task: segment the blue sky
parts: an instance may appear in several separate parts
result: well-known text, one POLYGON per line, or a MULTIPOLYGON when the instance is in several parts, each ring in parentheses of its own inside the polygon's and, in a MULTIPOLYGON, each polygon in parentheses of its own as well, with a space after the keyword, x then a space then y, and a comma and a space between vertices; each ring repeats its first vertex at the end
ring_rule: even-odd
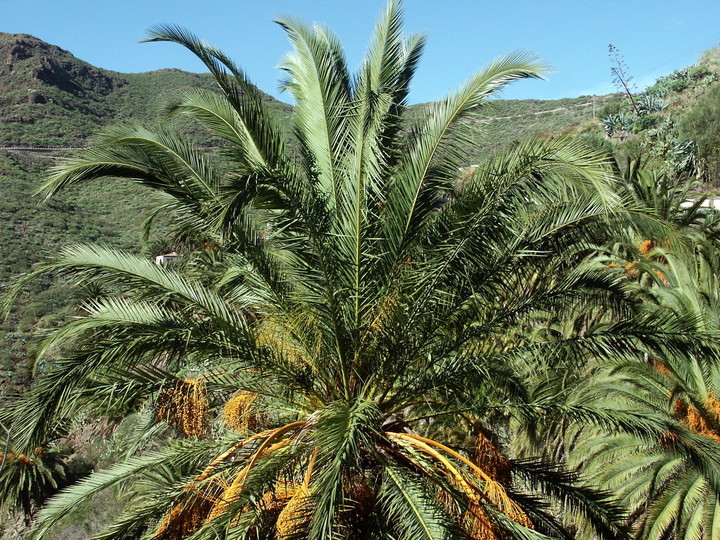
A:
MULTIPOLYGON (((545 0, 472 1, 468 0, 405 0, 407 31, 427 33, 429 41, 409 98, 415 103, 440 98, 496 56, 517 49, 533 51, 554 68, 547 81, 522 81, 507 89, 502 97, 548 99, 614 92, 607 49, 610 42, 620 50, 639 90, 653 82, 655 78, 696 62, 704 51, 720 43, 720 0, 688 0, 684 2, 661 0, 607 0, 600 2, 545 0)), ((359 64, 369 35, 385 0, 348 1, 344 0, 232 0, 197 1, 173 0, 126 0, 119 2, 96 0, 0 0, 0 31, 31 34, 60 47, 97 66, 122 72, 139 72, 169 67, 202 72, 202 65, 181 47, 167 43, 139 44, 147 28, 160 23, 179 24, 227 52, 262 90, 286 101, 290 98, 277 90, 280 73, 276 68, 289 45, 281 29, 271 21, 278 15, 288 14, 329 25, 346 45, 350 66, 359 64)))

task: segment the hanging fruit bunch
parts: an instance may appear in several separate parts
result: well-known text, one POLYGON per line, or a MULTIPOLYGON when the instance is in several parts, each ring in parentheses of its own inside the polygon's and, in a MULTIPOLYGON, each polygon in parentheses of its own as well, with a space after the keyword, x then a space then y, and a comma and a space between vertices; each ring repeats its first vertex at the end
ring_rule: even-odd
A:
POLYGON ((186 379, 178 380, 173 388, 166 388, 161 391, 158 401, 157 416, 158 420, 164 421, 187 436, 200 437, 205 437, 209 430, 209 404, 207 391, 204 379, 186 379))
POLYGON ((229 428, 241 434, 247 434, 257 427, 257 418, 253 414, 253 408, 257 395, 250 392, 242 391, 233 395, 226 404, 223 410, 223 416, 226 423, 229 428))

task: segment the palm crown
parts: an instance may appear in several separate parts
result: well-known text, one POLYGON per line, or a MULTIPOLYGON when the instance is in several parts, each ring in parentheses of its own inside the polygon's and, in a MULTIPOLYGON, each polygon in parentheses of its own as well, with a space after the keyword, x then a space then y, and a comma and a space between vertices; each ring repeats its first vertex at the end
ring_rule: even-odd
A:
POLYGON ((570 537, 557 517, 559 511, 600 537, 622 537, 614 507, 595 491, 574 486, 575 477, 546 462, 509 459, 504 450, 512 420, 529 423, 558 403, 532 401, 525 381, 556 361, 614 354, 611 347, 636 345, 636 335, 620 324, 578 339, 538 338, 527 332, 538 313, 560 316, 581 304, 620 305, 623 296, 618 274, 579 263, 595 242, 602 241, 620 209, 604 159, 573 142, 538 139, 517 145, 458 180, 466 120, 496 91, 513 80, 538 76, 544 68, 526 54, 513 54, 492 62, 444 100, 427 106, 423 120, 408 126, 401 115, 425 38, 402 36, 400 5, 389 2, 357 75, 349 74, 340 44, 329 30, 288 19, 279 20, 295 48, 282 64, 295 104, 294 133, 300 151, 289 154, 256 89, 225 55, 175 27, 156 28, 148 40, 179 42, 205 62, 221 93, 187 92, 168 112, 189 114, 224 142, 214 158, 170 131, 126 128, 109 132, 79 158, 63 161, 43 189, 48 196, 67 186, 106 176, 124 177, 153 188, 159 197, 158 214, 169 216, 174 240, 214 247, 186 254, 186 266, 164 268, 144 259, 102 247, 70 247, 29 276, 51 271, 79 284, 94 284, 94 296, 82 303, 83 315, 51 336, 40 349, 37 387, 18 401, 15 432, 18 446, 33 446, 48 436, 57 421, 80 409, 123 415, 143 407, 156 411, 149 423, 172 427, 185 438, 94 475, 57 497, 40 513, 35 535, 41 536, 78 500, 132 477, 138 498, 103 537, 221 537, 517 538, 570 537), (76 345, 44 364, 48 353, 68 344, 76 345))

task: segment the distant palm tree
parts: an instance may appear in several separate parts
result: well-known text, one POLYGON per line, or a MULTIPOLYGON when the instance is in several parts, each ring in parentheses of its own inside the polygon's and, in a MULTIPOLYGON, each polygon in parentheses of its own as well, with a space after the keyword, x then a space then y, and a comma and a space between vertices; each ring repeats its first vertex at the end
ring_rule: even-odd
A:
POLYGON ((0 507, 4 512, 19 507, 22 511, 26 526, 30 523, 33 514, 44 501, 71 480, 68 467, 65 461, 66 455, 41 447, 37 447, 27 454, 12 451, 12 447, 6 447, 0 457, 0 507))
POLYGON ((623 185, 629 196, 634 203, 674 225, 685 233, 694 231, 712 234, 717 227, 718 213, 705 206, 708 196, 697 177, 683 174, 677 175, 665 170, 654 170, 646 156, 638 156, 628 160, 622 172, 618 171, 621 176, 623 185))
MULTIPOLYGON (((221 92, 188 91, 170 112, 189 114, 226 143, 214 157, 167 130, 125 129, 107 134, 78 158, 61 163, 44 190, 48 196, 67 186, 106 176, 124 177, 155 189, 176 239, 196 247, 190 264, 162 267, 141 258, 102 247, 71 246, 18 282, 16 290, 39 273, 55 273, 74 283, 93 285, 93 296, 81 305, 83 315, 54 333, 39 350, 37 385, 14 403, 16 444, 29 446, 44 438, 57 422, 80 411, 121 417, 134 410, 152 410, 147 429, 163 447, 99 472, 54 498, 39 514, 33 537, 40 537, 81 500, 128 479, 134 495, 127 510, 101 538, 462 538, 573 538, 564 521, 602 538, 622 538, 621 516, 604 494, 576 486, 576 475, 563 472, 559 463, 510 459, 506 452, 511 425, 529 426, 553 410, 576 421, 633 426, 634 415, 620 412, 612 420, 585 407, 570 407, 547 396, 537 399, 527 393, 528 384, 558 362, 613 357, 618 349, 637 349, 641 333, 649 343, 661 339, 647 319, 630 325, 631 311, 616 273, 578 265, 623 217, 604 158, 573 142, 536 139, 516 145, 458 181, 468 118, 497 90, 513 80, 538 76, 543 68, 524 53, 496 60, 442 101, 428 105, 422 121, 407 126, 401 115, 425 38, 401 35, 401 8, 393 0, 382 17, 357 76, 350 75, 338 40, 326 28, 280 20, 295 49, 282 63, 295 104, 294 133, 301 151, 290 155, 257 90, 225 55, 173 26, 154 29, 149 40, 181 43, 206 63, 221 92), (625 318, 590 336, 538 336, 528 332, 539 315, 561 317, 589 305, 607 305, 625 318), (158 435, 165 425, 180 436, 168 441, 158 435)), ((671 335, 691 347, 692 338, 671 335)))
MULTIPOLYGON (((659 350, 642 362, 632 360, 615 363, 612 369, 600 369, 575 391, 577 400, 613 411, 633 411, 667 425, 667 431, 660 436, 630 431, 607 432, 584 428, 576 438, 582 442, 571 452, 573 464, 583 465, 593 481, 618 494, 628 510, 636 539, 674 538, 711 540, 717 538, 720 531, 720 369, 716 355, 681 354, 666 350, 659 350)), ((720 326, 720 257, 709 242, 699 243, 696 253, 683 251, 678 245, 673 251, 661 247, 653 248, 648 257, 663 260, 663 277, 641 291, 647 302, 647 308, 665 316, 687 321, 685 332, 702 334, 718 341, 720 326)), ((639 271, 653 273, 658 270, 647 268, 639 271)))

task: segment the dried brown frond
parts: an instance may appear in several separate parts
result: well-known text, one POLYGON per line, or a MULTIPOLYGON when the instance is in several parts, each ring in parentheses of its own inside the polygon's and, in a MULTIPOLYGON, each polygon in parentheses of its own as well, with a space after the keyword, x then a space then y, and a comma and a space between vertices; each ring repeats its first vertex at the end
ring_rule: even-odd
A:
POLYGON ((489 438, 481 432, 478 432, 476 439, 474 461, 489 477, 505 486, 509 485, 510 477, 510 464, 509 460, 489 438))
POLYGON ((702 435, 720 442, 720 432, 708 423, 708 419, 702 413, 706 413, 711 421, 716 425, 720 419, 720 403, 710 394, 705 403, 705 407, 706 411, 700 411, 692 405, 687 404, 679 399, 675 400, 673 407, 673 411, 675 415, 680 421, 686 425, 689 430, 697 434, 702 435))
POLYGON ((652 364, 652 365, 655 369, 657 371, 663 375, 668 377, 672 377, 672 373, 668 367, 663 363, 659 361, 653 359, 652 364))
POLYGON ((494 525, 487 514, 480 505, 472 505, 464 517, 465 526, 464 527, 469 536, 473 540, 501 540, 501 536, 499 536, 494 525))
POLYGON ((714 416, 716 422, 720 422, 720 402, 713 395, 709 395, 706 401, 705 406, 710 413, 714 416))
POLYGON ((375 504, 375 494, 368 483, 367 479, 363 476, 359 474, 352 474, 344 479, 343 486, 346 497, 344 507, 339 516, 339 521, 352 537, 362 537, 375 504))
POLYGON ((665 431, 658 441, 659 444, 667 448, 673 448, 677 443, 679 439, 678 435, 669 431, 665 431))

